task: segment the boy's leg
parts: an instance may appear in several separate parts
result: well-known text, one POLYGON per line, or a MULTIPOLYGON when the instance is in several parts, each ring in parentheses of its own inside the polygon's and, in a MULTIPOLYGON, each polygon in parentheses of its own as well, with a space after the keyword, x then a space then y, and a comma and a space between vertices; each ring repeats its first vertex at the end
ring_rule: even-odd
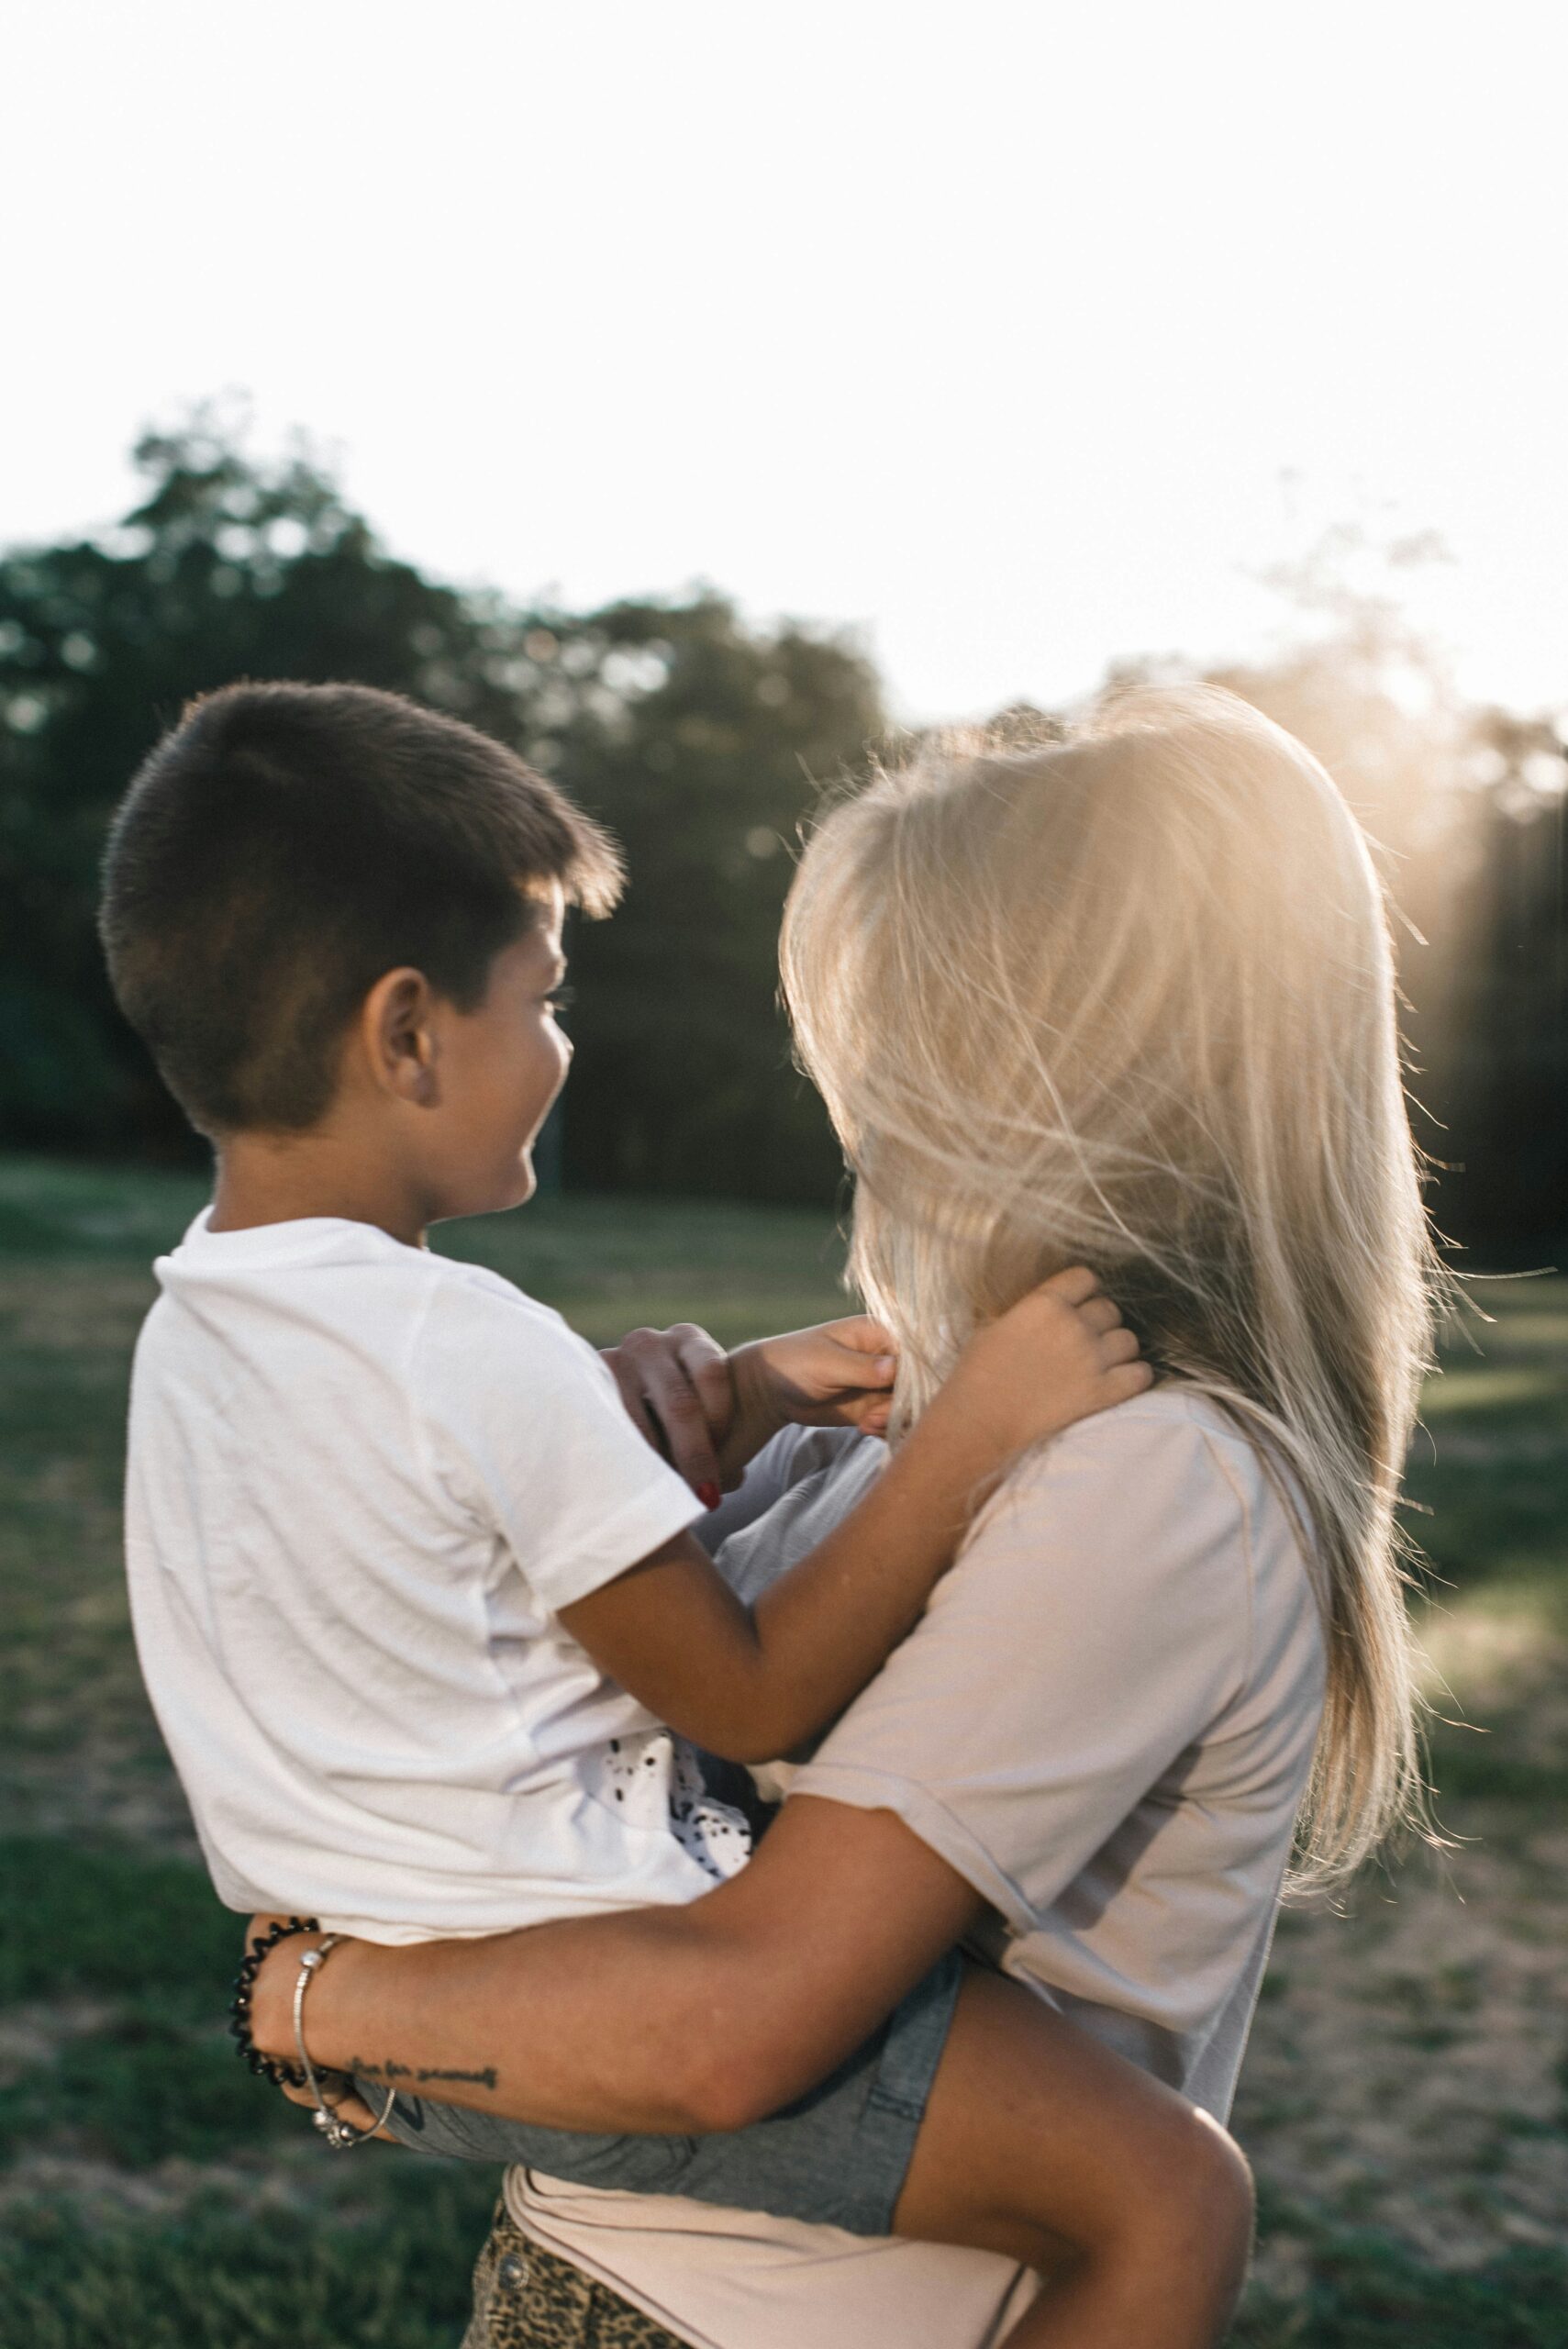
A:
POLYGON ((872 2040, 797 2103, 741 2132, 704 2137, 595 2136, 550 2130, 399 2098, 394 2132, 406 2143, 488 2162, 517 2161, 574 2182, 623 2190, 681 2195, 727 2207, 998 2251, 1046 2275, 1049 2288, 1008 2338, 1016 2349, 1207 2349, 1223 2336, 1244 2273, 1251 2230, 1251 2188, 1244 2162, 1227 2134, 1175 2095, 1073 2026, 1027 1989, 949 1955, 913 1990, 872 2040))
POLYGON ((1251 2179, 1243 2158, 1224 2130, 1003 1976, 968 1970, 894 2217, 898 2234, 1001 2251, 1049 2277, 1048 2289, 1007 2338, 1009 2349, 1209 2349, 1225 2336, 1244 2278, 1252 2225, 1251 2179))

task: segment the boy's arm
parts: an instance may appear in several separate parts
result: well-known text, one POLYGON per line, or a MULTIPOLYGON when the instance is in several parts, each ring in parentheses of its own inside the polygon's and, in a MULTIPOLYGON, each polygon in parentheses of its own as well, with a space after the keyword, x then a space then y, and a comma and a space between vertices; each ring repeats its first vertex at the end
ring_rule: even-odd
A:
POLYGON ((695 1542, 684 1534, 562 1614, 562 1620, 608 1674, 678 1731, 718 1754, 746 1763, 786 1753, 835 1719, 910 1629, 954 1553, 974 1508, 1009 1461, 1034 1442, 1081 1418, 1143 1390, 1151 1380, 1132 1338, 1090 1274, 1078 1267, 1050 1281, 973 1339, 953 1374, 869 1494, 830 1535, 749 1609, 738 1600, 695 1542))

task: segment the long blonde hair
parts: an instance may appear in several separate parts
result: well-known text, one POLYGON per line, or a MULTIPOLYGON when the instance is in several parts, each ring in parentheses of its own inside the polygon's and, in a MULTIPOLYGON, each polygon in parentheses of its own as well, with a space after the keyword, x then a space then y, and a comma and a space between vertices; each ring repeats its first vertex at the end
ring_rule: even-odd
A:
POLYGON ((1303 1497, 1329 1654, 1326 1710, 1303 1819, 1298 1882, 1342 1876, 1409 1807, 1418 1784, 1414 1662, 1394 1509, 1425 1367, 1439 1281, 1402 1088, 1385 899, 1360 829, 1326 771, 1297 740, 1230 694, 1184 687, 1121 697, 1066 740, 1027 749, 947 737, 827 811, 808 842, 785 911, 782 970, 801 1058, 824 1095, 857 1179, 850 1279, 901 1341, 895 1434, 917 1416, 972 1330, 1067 1263, 1088 1262, 1125 1308, 1159 1374, 1203 1390, 1251 1431, 1303 1497))

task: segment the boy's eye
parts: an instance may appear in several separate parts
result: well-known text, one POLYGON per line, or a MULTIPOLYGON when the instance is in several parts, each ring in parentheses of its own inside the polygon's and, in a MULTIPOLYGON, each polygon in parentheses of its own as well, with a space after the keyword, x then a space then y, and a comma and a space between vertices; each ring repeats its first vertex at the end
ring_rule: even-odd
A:
POLYGON ((553 1010, 560 1011, 571 1006, 575 1001, 575 990, 572 985, 563 984, 550 990, 544 999, 553 1010))

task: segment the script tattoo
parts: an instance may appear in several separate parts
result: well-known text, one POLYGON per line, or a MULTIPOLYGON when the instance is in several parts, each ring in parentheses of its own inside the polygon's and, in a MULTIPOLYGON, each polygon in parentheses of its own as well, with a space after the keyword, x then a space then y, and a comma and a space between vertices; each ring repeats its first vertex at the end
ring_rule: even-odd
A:
POLYGON ((352 2074, 389 2084, 406 2081, 417 2086, 439 2082, 466 2084, 481 2087, 493 2092, 498 2085, 498 2076, 495 2067, 469 2070, 413 2066, 390 2059, 379 2064, 354 2055, 346 2068, 352 2074))

